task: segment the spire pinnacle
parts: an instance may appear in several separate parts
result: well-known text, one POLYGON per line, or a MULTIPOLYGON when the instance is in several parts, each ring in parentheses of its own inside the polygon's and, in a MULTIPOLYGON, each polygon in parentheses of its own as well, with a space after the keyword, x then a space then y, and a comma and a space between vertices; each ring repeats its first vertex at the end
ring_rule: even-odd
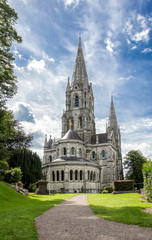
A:
POLYGON ((74 85, 80 87, 80 88, 84 86, 84 84, 88 86, 88 79, 87 72, 85 64, 84 55, 83 57, 83 52, 81 44, 81 37, 79 34, 79 41, 77 53, 75 62, 74 69, 73 73, 72 82, 71 86, 74 87, 74 85))
POLYGON ((47 148, 48 147, 47 138, 47 134, 45 134, 45 135, 44 148, 47 148))
POLYGON ((118 127, 116 114, 114 104, 113 97, 113 93, 111 93, 111 104, 109 116, 108 127, 111 128, 118 127))
POLYGON ((66 92, 70 90, 70 80, 68 76, 67 89, 66 87, 66 92))

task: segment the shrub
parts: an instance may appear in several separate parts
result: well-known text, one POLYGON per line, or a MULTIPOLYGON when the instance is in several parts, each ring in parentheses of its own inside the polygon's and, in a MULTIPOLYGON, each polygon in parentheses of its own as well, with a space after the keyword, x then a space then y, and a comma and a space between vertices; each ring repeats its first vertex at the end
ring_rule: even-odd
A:
POLYGON ((144 189, 146 196, 147 200, 150 202, 152 202, 152 161, 148 161, 148 162, 144 164, 143 168, 144 184, 144 189))
POLYGON ((114 191, 133 191, 134 189, 134 180, 118 180, 113 182, 113 187, 114 191))
POLYGON ((103 187, 105 188, 103 189, 108 191, 108 193, 112 193, 113 191, 113 187, 103 187))
POLYGON ((108 190, 104 190, 103 189, 102 194, 107 194, 108 192, 108 190))
POLYGON ((0 169, 3 170, 8 170, 9 168, 9 166, 7 162, 5 161, 0 161, 0 169))
POLYGON ((16 183, 20 181, 22 177, 22 172, 20 168, 12 168, 11 170, 7 170, 5 171, 5 175, 4 180, 9 183, 16 183))
POLYGON ((37 187, 36 183, 31 183, 33 184, 30 184, 28 188, 29 192, 35 192, 37 188, 37 187))

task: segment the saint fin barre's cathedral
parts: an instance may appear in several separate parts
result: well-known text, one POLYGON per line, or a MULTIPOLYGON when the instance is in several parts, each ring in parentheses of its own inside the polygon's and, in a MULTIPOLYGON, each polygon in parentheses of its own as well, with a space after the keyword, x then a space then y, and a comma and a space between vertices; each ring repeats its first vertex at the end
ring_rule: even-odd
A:
POLYGON ((57 140, 53 140, 50 138, 47 142, 47 134, 45 138, 44 149, 44 157, 42 167, 43 175, 48 182, 47 188, 51 192, 91 192, 95 193, 98 192, 106 186, 111 186, 114 180, 121 180, 123 177, 121 147, 121 139, 120 130, 118 125, 113 101, 113 97, 111 97, 111 104, 108 125, 105 133, 96 134, 94 110, 94 97, 91 83, 89 83, 81 43, 81 39, 79 36, 79 42, 72 80, 71 84, 70 86, 69 77, 66 90, 66 111, 63 112, 62 119, 62 138, 57 140))

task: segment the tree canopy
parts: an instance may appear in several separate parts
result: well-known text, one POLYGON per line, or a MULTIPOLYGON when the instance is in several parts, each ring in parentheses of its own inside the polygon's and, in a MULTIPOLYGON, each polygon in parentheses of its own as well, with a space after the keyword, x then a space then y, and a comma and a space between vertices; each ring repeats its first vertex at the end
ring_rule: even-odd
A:
POLYGON ((34 183, 42 178, 41 161, 37 153, 33 153, 31 150, 24 148, 15 148, 13 151, 13 153, 9 161, 10 168, 11 167, 20 167, 22 171, 22 181, 26 188, 28 187, 30 183, 34 183))
POLYGON ((11 48, 13 41, 20 43, 22 42, 22 38, 18 35, 16 30, 14 26, 15 26, 16 23, 18 18, 17 14, 14 9, 10 7, 7 3, 7 0, 1 0, 0 3, 0 106, 3 106, 6 101, 7 98, 11 98, 17 91, 17 87, 16 83, 17 83, 16 77, 14 74, 14 69, 13 62, 15 58, 14 58, 12 53, 11 52, 11 48))
POLYGON ((131 179, 135 181, 136 185, 137 184, 143 183, 143 175, 142 171, 143 165, 147 160, 142 154, 139 150, 133 150, 129 152, 126 155, 124 163, 125 167, 125 169, 127 169, 126 177, 127 179, 131 179))

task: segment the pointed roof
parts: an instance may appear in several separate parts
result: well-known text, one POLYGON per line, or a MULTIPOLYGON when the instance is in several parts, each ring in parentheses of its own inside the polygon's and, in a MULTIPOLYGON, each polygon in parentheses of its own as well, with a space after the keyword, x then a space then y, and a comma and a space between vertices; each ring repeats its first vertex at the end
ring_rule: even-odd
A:
POLYGON ((69 91, 70 91, 70 81, 68 76, 68 81, 67 85, 66 92, 69 91))
POLYGON ((63 136, 62 140, 81 140, 79 136, 78 136, 76 132, 75 132, 70 129, 69 129, 67 133, 63 136))
POLYGON ((75 62, 73 74, 72 81, 72 88, 74 85, 79 87, 83 87, 84 84, 88 86, 88 79, 86 67, 81 44, 81 37, 79 37, 79 41, 77 53, 75 62))
POLYGON ((108 127, 111 128, 118 127, 117 119, 114 105, 113 99, 113 95, 111 95, 111 104, 109 116, 108 127))

